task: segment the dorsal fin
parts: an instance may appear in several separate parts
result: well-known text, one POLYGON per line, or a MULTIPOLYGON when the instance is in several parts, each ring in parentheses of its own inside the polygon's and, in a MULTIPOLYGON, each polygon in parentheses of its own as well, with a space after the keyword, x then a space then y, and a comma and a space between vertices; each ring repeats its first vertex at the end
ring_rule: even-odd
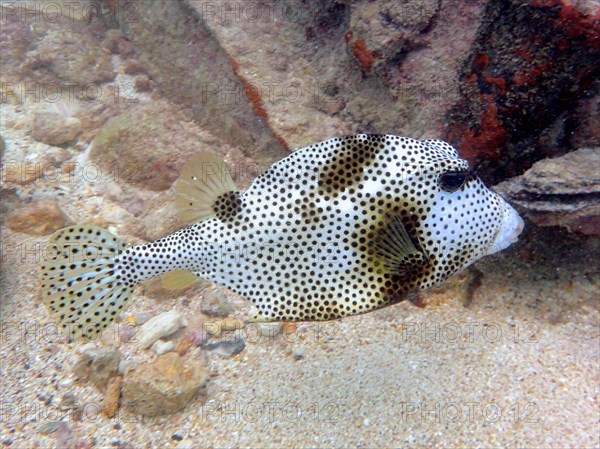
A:
POLYGON ((381 230, 375 243, 375 249, 383 266, 390 274, 401 275, 407 274, 426 261, 426 257, 423 252, 417 249, 407 232, 399 216, 395 215, 386 215, 387 223, 381 230))
POLYGON ((197 281, 199 278, 188 270, 178 269, 167 273, 161 276, 161 286, 166 289, 173 290, 183 289, 188 287, 197 281))
POLYGON ((238 191, 224 162, 211 153, 200 153, 191 159, 184 167, 175 188, 177 193, 177 197, 175 203, 179 211, 179 216, 184 222, 192 224, 204 219, 211 217, 219 216, 219 212, 236 212, 240 205, 238 191))

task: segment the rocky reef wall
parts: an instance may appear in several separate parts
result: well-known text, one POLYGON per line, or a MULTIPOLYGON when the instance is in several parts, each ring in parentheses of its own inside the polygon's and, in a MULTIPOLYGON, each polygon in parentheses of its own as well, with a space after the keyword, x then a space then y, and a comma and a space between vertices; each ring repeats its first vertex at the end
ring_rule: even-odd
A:
MULTIPOLYGON (((91 143, 89 158, 108 170, 116 164, 139 168, 133 184, 148 190, 167 190, 192 152, 210 149, 232 163, 257 165, 240 183, 247 186, 252 176, 293 149, 330 137, 358 132, 403 134, 418 138, 444 138, 453 144, 490 185, 524 174, 537 161, 561 156, 581 148, 590 148, 583 163, 595 168, 599 149, 600 57, 600 5, 591 0, 411 1, 381 0, 271 2, 211 1, 87 0, 80 12, 68 8, 69 2, 54 2, 70 13, 59 21, 41 20, 29 25, 22 11, 4 4, 1 49, 3 59, 2 102, 19 102, 32 119, 24 128, 39 145, 51 146, 45 161, 56 166, 77 157, 91 143), (24 104, 31 99, 31 87, 50 84, 77 86, 72 102, 36 102, 33 109, 24 104), (141 173, 140 163, 146 159, 153 173, 141 173), (89 99, 98 89, 105 95, 89 99), (126 91, 136 98, 127 102, 126 91), (140 123, 150 118, 155 125, 140 123)), ((37 175, 17 173, 9 181, 19 178, 21 184, 35 181, 37 175)), ((554 219, 535 221, 580 229, 554 219)), ((520 201, 520 208, 526 212, 529 203, 520 201)), ((568 202, 568 192, 556 194, 568 202)), ((585 222, 595 222, 591 211, 585 222)))

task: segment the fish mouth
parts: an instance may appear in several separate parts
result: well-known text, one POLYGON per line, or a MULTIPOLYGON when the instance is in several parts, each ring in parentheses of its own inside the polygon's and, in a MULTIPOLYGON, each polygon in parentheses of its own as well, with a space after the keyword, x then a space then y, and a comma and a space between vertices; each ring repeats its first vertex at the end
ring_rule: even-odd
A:
POLYGON ((486 255, 494 254, 504 249, 518 241, 518 238, 524 228, 524 222, 516 210, 506 202, 504 202, 503 206, 501 223, 494 239, 488 248, 486 255))

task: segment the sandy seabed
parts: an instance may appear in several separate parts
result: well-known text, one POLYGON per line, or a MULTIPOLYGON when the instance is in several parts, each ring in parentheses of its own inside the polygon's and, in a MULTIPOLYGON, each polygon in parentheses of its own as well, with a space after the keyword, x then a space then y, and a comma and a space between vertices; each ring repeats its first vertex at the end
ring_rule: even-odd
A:
MULTIPOLYGON (((54 421, 67 421, 75 436, 100 448, 175 447, 179 448, 244 447, 500 447, 591 448, 599 446, 598 377, 599 373, 598 304, 597 242, 588 239, 579 250, 566 234, 556 231, 551 253, 542 240, 525 244, 535 260, 524 262, 519 245, 475 265, 482 273, 481 282, 466 305, 455 280, 448 287, 425 297, 437 299, 436 305, 422 309, 406 302, 369 314, 326 323, 307 323, 292 334, 281 334, 274 338, 258 337, 250 326, 243 332, 248 344, 240 355, 227 359, 195 349, 189 355, 208 365, 211 375, 206 403, 194 399, 183 411, 169 416, 146 418, 122 408, 115 418, 107 419, 98 412, 103 396, 85 382, 74 380, 71 370, 79 348, 50 335, 46 310, 37 298, 37 264, 27 261, 2 264, 2 420, 0 426, 4 448, 50 448, 56 444, 56 433, 45 433, 54 421), (66 393, 73 393, 85 411, 79 421, 58 406, 66 393), (304 345, 304 358, 295 359, 291 348, 304 345)), ((140 293, 133 298, 127 312, 148 311, 153 314, 177 308, 191 321, 198 319, 200 298, 184 297, 159 301, 148 299, 140 293)), ((134 341, 119 344, 125 358, 150 359, 157 356, 134 341)), ((44 240, 4 231, 4 243, 20 242, 31 245, 44 240)), ((249 307, 241 298, 231 297, 235 316, 243 316, 249 307)), ((106 337, 98 345, 116 345, 106 337)))

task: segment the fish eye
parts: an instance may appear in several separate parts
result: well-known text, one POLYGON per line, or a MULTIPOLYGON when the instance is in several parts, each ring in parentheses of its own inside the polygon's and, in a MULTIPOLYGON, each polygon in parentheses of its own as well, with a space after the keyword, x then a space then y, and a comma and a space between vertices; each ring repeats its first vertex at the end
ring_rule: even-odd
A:
POLYGON ((440 187, 445 191, 450 193, 454 192, 458 190, 463 186, 465 182, 467 177, 467 173, 462 171, 449 171, 444 173, 439 177, 438 182, 440 187))

